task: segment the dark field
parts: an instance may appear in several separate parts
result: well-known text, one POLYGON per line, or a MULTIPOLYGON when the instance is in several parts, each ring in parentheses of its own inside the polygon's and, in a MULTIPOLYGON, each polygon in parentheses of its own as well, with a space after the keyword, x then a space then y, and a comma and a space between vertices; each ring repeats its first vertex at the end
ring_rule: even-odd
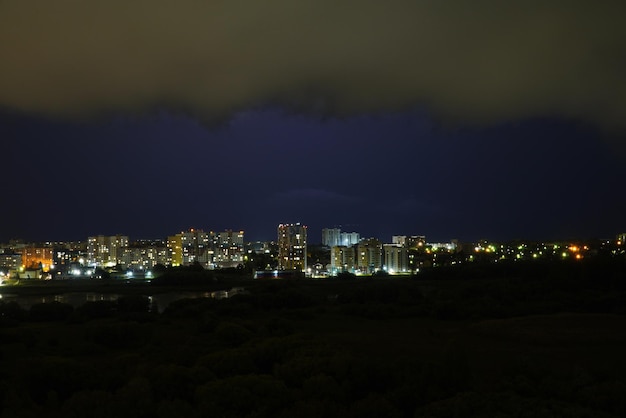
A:
MULTIPOLYGON (((191 299, 174 302, 161 314, 151 312, 148 299, 137 288, 119 301, 92 302, 78 308, 60 304, 35 305, 27 312, 14 304, 1 302, 0 398, 3 417, 208 417, 212 416, 253 417, 467 417, 626 417, 626 297, 623 263, 575 265, 503 267, 447 271, 419 278, 324 281, 232 281, 247 288, 247 293, 223 300, 191 299)), ((206 284, 207 289, 229 286, 228 282, 206 284)))

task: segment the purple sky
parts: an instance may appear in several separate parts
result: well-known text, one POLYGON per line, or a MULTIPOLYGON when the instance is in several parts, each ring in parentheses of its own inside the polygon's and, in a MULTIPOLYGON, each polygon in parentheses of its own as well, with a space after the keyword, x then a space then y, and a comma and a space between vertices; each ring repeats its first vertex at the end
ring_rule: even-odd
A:
POLYGON ((321 228, 342 225, 344 230, 388 240, 395 234, 424 234, 431 240, 593 237, 609 237, 624 229, 625 198, 618 186, 626 181, 622 155, 594 129, 550 119, 532 120, 477 129, 453 129, 434 124, 429 114, 419 111, 326 120, 269 108, 239 112, 225 124, 209 128, 188 117, 162 112, 146 117, 117 117, 98 123, 52 122, 37 118, 4 113, 0 119, 0 136, 12 139, 3 145, 2 164, 4 174, 0 240, 20 237, 30 240, 58 240, 83 239, 92 234, 127 234, 134 238, 159 238, 192 227, 208 230, 244 229, 249 240, 273 240, 278 222, 301 222, 310 226, 311 242, 319 242, 321 228))
POLYGON ((361 0, 177 1, 154 0, 34 1, 6 0, 0 2, 0 168, 3 178, 0 200, 0 243, 14 237, 29 240, 81 240, 96 234, 128 234, 132 239, 161 238, 191 227, 209 230, 244 229, 249 240, 274 240, 278 222, 301 222, 310 226, 311 242, 319 242, 322 227, 338 226, 389 241, 394 234, 422 234, 432 241, 524 238, 611 237, 625 230, 626 197, 622 191, 626 178, 626 78, 624 7, 622 1, 555 0, 548 2, 361 0))

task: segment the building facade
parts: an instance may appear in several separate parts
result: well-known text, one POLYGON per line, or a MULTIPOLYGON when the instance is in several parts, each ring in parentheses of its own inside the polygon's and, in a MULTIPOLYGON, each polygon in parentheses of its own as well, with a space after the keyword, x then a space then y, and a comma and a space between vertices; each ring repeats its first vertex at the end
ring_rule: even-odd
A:
POLYGON ((152 269, 156 264, 166 265, 168 258, 168 250, 166 245, 161 241, 147 242, 137 241, 139 242, 134 242, 124 249, 121 255, 121 264, 124 268, 141 271, 142 270, 146 271, 152 269))
POLYGON ((357 245, 360 240, 360 234, 356 232, 342 232, 341 235, 340 239, 341 241, 339 245, 348 246, 357 245))
POLYGON ((22 263, 22 266, 26 268, 41 268, 45 272, 49 271, 53 265, 54 249, 50 247, 28 246, 20 250, 22 263))
POLYGON ((390 274, 405 273, 410 271, 409 266, 408 252, 406 247, 398 244, 384 244, 383 247, 385 268, 390 274))
POLYGON ((87 255, 86 264, 92 266, 105 266, 110 267, 121 263, 121 257, 125 248, 128 247, 129 241, 128 236, 119 235, 109 236, 100 235, 93 237, 89 237, 87 243, 87 255))
POLYGON ((348 272, 353 273, 355 270, 355 248, 351 246, 335 246, 331 248, 331 259, 330 257, 331 265, 331 275, 336 275, 342 272, 348 272))
POLYGON ((278 266, 280 270, 291 270, 306 271, 307 267, 307 227, 298 223, 294 224, 280 224, 277 229, 278 245, 278 266))
POLYGON ((216 233, 212 231, 208 232, 196 229, 191 229, 169 237, 167 241, 168 255, 167 265, 178 266, 191 265, 198 262, 202 267, 207 269, 231 267, 235 267, 243 263, 245 254, 244 241, 244 231, 239 231, 227 230, 222 232, 216 233))
POLYGON ((322 244, 328 247, 332 247, 336 246, 341 245, 341 229, 337 228, 323 228, 322 231, 322 244))
POLYGON ((378 239, 372 238, 361 240, 357 246, 356 261, 357 265, 356 267, 362 274, 370 274, 382 269, 382 244, 378 239))

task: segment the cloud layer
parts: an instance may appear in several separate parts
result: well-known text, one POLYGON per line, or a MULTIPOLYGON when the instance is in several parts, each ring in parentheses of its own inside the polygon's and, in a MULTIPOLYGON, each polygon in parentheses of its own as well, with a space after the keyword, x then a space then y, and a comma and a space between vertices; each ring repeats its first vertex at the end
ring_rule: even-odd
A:
POLYGON ((233 111, 269 101, 317 112, 339 114, 395 109, 406 106, 427 105, 443 116, 477 123, 545 115, 578 118, 611 128, 626 129, 626 28, 621 1, 588 1, 570 0, 503 2, 494 0, 458 1, 420 0, 305 0, 299 1, 201 0, 91 0, 1 0, 0 9, 0 107, 57 116, 75 117, 105 112, 138 111, 164 105, 184 109, 206 118, 222 117, 233 111))

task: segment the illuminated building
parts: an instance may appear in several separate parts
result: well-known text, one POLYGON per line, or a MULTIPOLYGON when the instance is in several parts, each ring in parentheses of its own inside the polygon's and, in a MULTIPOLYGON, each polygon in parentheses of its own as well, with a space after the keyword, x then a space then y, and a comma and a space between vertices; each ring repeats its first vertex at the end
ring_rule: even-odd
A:
POLYGON ((53 248, 47 247, 26 247, 20 250, 22 257, 22 266, 29 268, 40 268, 46 272, 50 269, 53 264, 53 260, 54 252, 53 248))
POLYGON ((404 247, 409 248, 416 248, 423 247, 426 242, 426 236, 392 236, 392 244, 398 244, 404 247))
POLYGON ((352 232, 348 233, 346 232, 342 232, 341 235, 340 239, 341 239, 340 245, 347 246, 351 246, 357 244, 360 240, 360 234, 356 232, 352 232))
POLYGON ((174 266, 189 265, 199 262, 203 267, 207 267, 210 262, 211 255, 207 254, 209 248, 210 238, 209 234, 200 229, 191 229, 188 231, 184 231, 173 236, 168 237, 167 244, 169 255, 168 260, 170 265, 174 266))
POLYGON ((277 229, 278 241, 278 262, 280 270, 293 270, 306 271, 307 265, 307 227, 298 223, 294 224, 280 224, 277 229))
POLYGON ((221 268, 230 267, 235 267, 243 263, 245 254, 244 243, 244 231, 237 231, 227 230, 223 232, 220 232, 215 243, 213 261, 214 265, 221 268))
POLYGON ((228 230, 218 233, 212 232, 206 232, 196 229, 191 229, 188 231, 184 232, 168 237, 167 243, 168 253, 168 257, 167 264, 174 266, 191 265, 197 262, 205 268, 211 269, 216 267, 220 268, 229 267, 235 267, 243 262, 244 252, 244 231, 236 231, 228 230))
POLYGON ((360 234, 356 232, 341 232, 341 228, 323 228, 322 231, 322 244, 329 247, 340 246, 350 246, 354 245, 358 243, 360 239, 360 234))
POLYGON ((22 265, 22 253, 5 252, 1 252, 0 255, 0 269, 6 272, 9 271, 13 271, 19 269, 22 265))
POLYGON ((382 245, 380 241, 374 238, 371 238, 360 241, 357 247, 356 259, 357 269, 363 273, 372 273, 378 270, 382 267, 382 255, 381 253, 382 245))
POLYGON ((408 255, 407 248, 402 246, 398 244, 384 244, 383 246, 385 267, 388 272, 392 274, 394 273, 409 272, 408 259, 408 255))
POLYGON ((332 247, 336 246, 341 245, 341 229, 337 228, 323 228, 322 231, 322 244, 328 247, 332 247))
POLYGON ((355 266, 355 247, 339 246, 331 247, 331 274, 335 275, 340 272, 354 272, 355 266))
POLYGON ((121 263, 121 257, 125 248, 128 247, 129 240, 127 236, 118 235, 112 236, 107 236, 100 235, 93 237, 89 237, 87 243, 87 255, 86 264, 93 266, 113 266, 121 263))
POLYGON ((152 242, 148 241, 138 241, 130 244, 128 247, 124 248, 121 257, 121 263, 125 268, 129 268, 135 270, 147 270, 151 269, 158 264, 166 265, 168 261, 168 250, 165 244, 161 241, 156 241, 152 242))

